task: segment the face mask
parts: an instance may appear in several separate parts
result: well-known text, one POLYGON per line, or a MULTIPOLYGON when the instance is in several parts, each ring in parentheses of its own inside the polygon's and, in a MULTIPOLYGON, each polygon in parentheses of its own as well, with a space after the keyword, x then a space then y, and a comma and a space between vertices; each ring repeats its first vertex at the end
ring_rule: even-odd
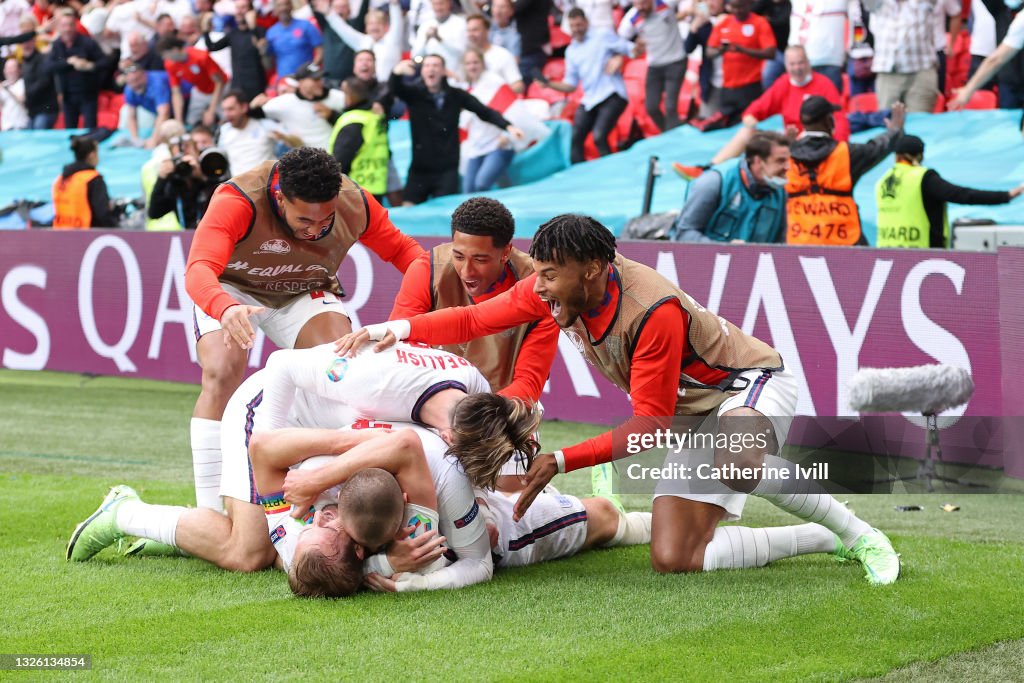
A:
POLYGON ((810 83, 813 77, 813 73, 808 73, 804 80, 799 82, 791 77, 790 80, 791 84, 796 87, 801 87, 805 86, 810 83))
POLYGON ((766 177, 764 182, 769 186, 775 189, 784 189, 787 183, 787 178, 783 176, 772 176, 770 177, 766 177))

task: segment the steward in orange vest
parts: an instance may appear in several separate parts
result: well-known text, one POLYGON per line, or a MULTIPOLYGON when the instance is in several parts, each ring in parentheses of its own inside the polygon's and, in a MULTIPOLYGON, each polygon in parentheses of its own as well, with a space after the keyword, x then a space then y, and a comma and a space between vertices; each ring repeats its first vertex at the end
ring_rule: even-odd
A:
POLYGON ((88 229, 92 227, 102 227, 113 228, 117 227, 117 221, 110 209, 110 202, 106 186, 102 176, 94 169, 99 160, 96 140, 85 137, 74 137, 71 148, 75 155, 75 162, 64 167, 61 175, 54 182, 52 188, 52 196, 55 212, 53 228, 58 230, 75 229, 88 229))
POLYGON ((901 137, 905 111, 902 104, 894 105, 891 116, 887 121, 888 130, 865 144, 838 142, 833 138, 835 106, 821 96, 810 96, 802 103, 800 115, 805 131, 791 147, 791 162, 787 180, 787 214, 788 218, 787 243, 801 245, 866 245, 856 204, 851 194, 859 178, 886 158, 901 137))

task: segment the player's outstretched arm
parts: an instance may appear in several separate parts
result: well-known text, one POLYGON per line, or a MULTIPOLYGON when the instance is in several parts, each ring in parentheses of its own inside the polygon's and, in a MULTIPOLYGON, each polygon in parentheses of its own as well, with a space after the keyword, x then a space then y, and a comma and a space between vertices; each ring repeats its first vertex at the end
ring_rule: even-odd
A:
POLYGON ((434 345, 461 343, 500 332, 527 323, 551 317, 549 307, 533 291, 536 274, 518 282, 511 290, 484 302, 471 306, 447 308, 416 316, 408 320, 396 320, 368 326, 362 330, 349 334, 335 342, 335 351, 343 357, 370 340, 379 341, 375 350, 382 350, 394 343, 391 338, 398 340, 409 339, 434 345))
POLYGON ((346 431, 322 429, 286 428, 276 430, 253 433, 249 442, 248 450, 258 491, 262 493, 282 491, 289 467, 316 455, 345 453, 361 443, 384 436, 387 432, 380 430, 354 430, 346 431))

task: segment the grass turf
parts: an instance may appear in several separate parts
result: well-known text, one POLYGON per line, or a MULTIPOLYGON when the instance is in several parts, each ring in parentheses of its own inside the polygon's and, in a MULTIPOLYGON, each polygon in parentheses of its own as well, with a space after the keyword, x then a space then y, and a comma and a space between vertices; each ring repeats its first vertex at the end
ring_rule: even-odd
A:
MULTIPOLYGON (((905 560, 905 574, 893 588, 871 588, 857 568, 819 555, 785 560, 764 569, 663 577, 650 571, 646 547, 597 551, 564 561, 498 573, 490 583, 453 592, 400 595, 364 594, 345 601, 324 602, 293 599, 280 573, 229 574, 195 559, 123 559, 108 550, 87 564, 65 564, 64 545, 75 524, 92 512, 111 484, 129 482, 149 502, 179 504, 193 500, 187 420, 198 389, 194 386, 3 370, 0 374, 0 537, 6 604, 0 618, 7 653, 93 655, 93 673, 111 679, 343 678, 347 680, 518 679, 843 680, 884 676, 886 680, 947 680, 975 670, 988 679, 1019 679, 1024 629, 1024 594, 1017 585, 1024 549, 1017 531, 1024 497, 955 494, 962 512, 944 513, 937 508, 949 495, 852 496, 851 506, 890 535, 905 560), (897 513, 894 504, 922 503, 923 512, 897 513)), ((548 448, 568 444, 598 431, 589 426, 547 422, 542 437, 548 448)), ((756 499, 749 500, 743 522, 754 526, 793 523, 793 518, 756 499)), ((589 475, 574 473, 555 481, 566 493, 587 494, 589 475)), ((630 497, 631 506, 647 507, 644 498, 630 497)))

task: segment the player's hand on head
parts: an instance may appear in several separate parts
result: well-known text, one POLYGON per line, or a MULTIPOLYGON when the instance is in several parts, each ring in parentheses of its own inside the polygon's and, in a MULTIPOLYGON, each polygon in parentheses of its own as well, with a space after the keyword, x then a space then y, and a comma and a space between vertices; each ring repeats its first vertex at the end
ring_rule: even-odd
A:
POLYGON ((262 313, 265 307, 237 304, 226 309, 220 320, 221 326, 225 333, 224 338, 225 345, 229 347, 234 343, 244 350, 252 349, 256 336, 255 331, 249 319, 251 315, 262 313))
POLYGON ((302 518, 311 506, 315 503, 317 496, 322 492, 322 488, 314 481, 313 473, 308 471, 290 470, 286 476, 284 486, 284 499, 293 505, 292 517, 302 518))
POLYGON ((409 538, 419 526, 418 524, 401 529, 394 540, 387 549, 388 562, 396 573, 413 572, 430 565, 442 556, 445 551, 444 543, 447 538, 438 534, 437 528, 425 532, 421 531, 415 538, 409 538))
POLYGON ((394 579, 385 577, 375 572, 367 575, 364 579, 364 586, 376 592, 397 592, 396 583, 394 579))
POLYGON ((534 460, 525 478, 526 483, 515 506, 513 518, 517 522, 523 517, 537 496, 558 472, 557 462, 553 454, 540 454, 534 460))

